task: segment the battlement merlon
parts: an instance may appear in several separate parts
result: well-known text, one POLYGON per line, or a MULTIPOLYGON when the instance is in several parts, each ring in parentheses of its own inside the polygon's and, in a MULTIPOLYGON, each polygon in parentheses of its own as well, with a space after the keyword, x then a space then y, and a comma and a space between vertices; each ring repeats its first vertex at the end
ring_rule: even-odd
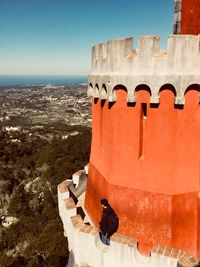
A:
POLYGON ((166 84, 170 84, 173 85, 176 91, 176 95, 175 104, 184 104, 184 94, 187 88, 192 84, 200 84, 200 35, 170 35, 168 38, 167 50, 160 50, 160 36, 143 36, 139 38, 138 48, 133 48, 133 37, 110 41, 94 46, 92 52, 92 71, 89 77, 89 84, 88 95, 111 101, 115 101, 115 94, 113 93, 113 89, 116 85, 121 84, 127 88, 128 94, 128 102, 136 102, 135 89, 138 85, 144 84, 150 87, 151 93, 151 103, 159 103, 159 91, 162 86, 166 84))

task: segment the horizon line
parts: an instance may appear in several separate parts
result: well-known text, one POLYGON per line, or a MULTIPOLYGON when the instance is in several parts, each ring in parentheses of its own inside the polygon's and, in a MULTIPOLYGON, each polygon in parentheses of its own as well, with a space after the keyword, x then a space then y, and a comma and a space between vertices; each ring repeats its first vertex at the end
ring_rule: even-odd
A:
POLYGON ((90 74, 70 74, 72 75, 68 74, 0 74, 0 78, 2 76, 41 76, 56 77, 85 77, 89 75, 90 74))

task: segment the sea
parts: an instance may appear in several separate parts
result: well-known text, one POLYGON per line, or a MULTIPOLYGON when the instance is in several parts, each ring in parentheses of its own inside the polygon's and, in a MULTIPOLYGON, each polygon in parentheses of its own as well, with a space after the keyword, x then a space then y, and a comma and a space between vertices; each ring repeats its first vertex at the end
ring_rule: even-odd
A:
POLYGON ((22 76, 0 75, 0 87, 7 86, 5 87, 14 86, 32 86, 36 85, 40 86, 45 85, 56 85, 75 84, 86 84, 87 82, 87 76, 22 76))

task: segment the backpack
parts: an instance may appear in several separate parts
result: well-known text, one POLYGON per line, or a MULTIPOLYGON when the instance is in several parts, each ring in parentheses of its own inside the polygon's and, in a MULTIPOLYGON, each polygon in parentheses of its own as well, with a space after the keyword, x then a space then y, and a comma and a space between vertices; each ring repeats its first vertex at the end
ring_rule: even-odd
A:
POLYGON ((119 226, 119 219, 117 215, 113 212, 110 214, 109 215, 108 221, 109 223, 109 231, 110 229, 109 233, 110 232, 109 234, 112 234, 116 232, 119 226))

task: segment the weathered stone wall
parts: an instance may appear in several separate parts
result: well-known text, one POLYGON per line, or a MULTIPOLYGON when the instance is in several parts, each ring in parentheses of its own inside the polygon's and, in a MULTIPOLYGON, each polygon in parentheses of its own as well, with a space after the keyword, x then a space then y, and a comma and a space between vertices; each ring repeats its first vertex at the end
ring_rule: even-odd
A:
POLYGON ((181 14, 182 4, 182 0, 175 0, 174 3, 174 20, 173 33, 175 34, 179 34, 181 30, 181 14))

